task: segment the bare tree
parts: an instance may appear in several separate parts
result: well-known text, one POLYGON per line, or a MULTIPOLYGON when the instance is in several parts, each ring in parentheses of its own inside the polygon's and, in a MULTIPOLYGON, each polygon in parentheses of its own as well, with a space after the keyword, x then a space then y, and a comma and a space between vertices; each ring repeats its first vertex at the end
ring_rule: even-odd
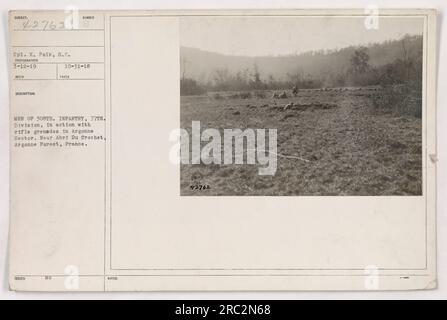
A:
POLYGON ((370 58, 368 53, 368 49, 365 47, 360 47, 359 49, 355 50, 353 55, 352 55, 350 60, 351 64, 351 72, 354 74, 360 74, 366 72, 369 68, 369 60, 370 58))

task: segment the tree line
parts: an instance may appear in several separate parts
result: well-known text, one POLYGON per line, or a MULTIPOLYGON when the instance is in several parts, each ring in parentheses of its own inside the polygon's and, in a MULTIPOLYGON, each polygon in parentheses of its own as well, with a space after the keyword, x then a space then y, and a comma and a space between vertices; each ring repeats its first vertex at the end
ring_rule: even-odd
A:
POLYGON ((370 50, 377 50, 377 45, 355 47, 354 50, 342 50, 314 55, 316 61, 321 60, 323 55, 332 55, 339 60, 348 61, 338 69, 324 70, 311 74, 301 69, 299 65, 290 65, 290 71, 280 78, 270 74, 262 74, 259 66, 255 61, 252 66, 232 73, 226 67, 213 69, 206 81, 199 81, 188 76, 184 68, 180 80, 181 95, 197 95, 215 91, 268 90, 277 90, 291 88, 295 86, 300 89, 305 89, 333 87, 401 84, 409 82, 416 83, 422 83, 422 58, 423 54, 422 41, 422 36, 412 36, 408 35, 397 41, 393 41, 392 46, 385 43, 380 50, 392 49, 395 59, 385 63, 374 63, 371 59, 370 50), (349 53, 349 57, 340 57, 349 53))

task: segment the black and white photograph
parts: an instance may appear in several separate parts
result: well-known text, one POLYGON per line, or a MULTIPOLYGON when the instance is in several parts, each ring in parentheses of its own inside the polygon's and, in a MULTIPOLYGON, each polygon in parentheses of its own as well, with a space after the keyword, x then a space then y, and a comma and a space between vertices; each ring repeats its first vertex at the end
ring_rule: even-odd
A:
POLYGON ((182 17, 180 21, 180 120, 182 133, 180 194, 186 196, 422 196, 423 97, 424 19, 420 17, 384 16, 346 16, 280 16, 182 17))
POLYGON ((343 0, 336 4, 327 0, 208 3, 130 0, 124 5, 98 0, 62 0, 58 6, 26 0, 3 0, 0 50, 2 70, 0 117, 0 202, 0 299, 173 299, 172 304, 157 303, 163 319, 216 318, 284 318, 284 314, 300 314, 300 309, 277 306, 272 300, 341 299, 429 299, 446 297, 446 235, 443 229, 446 221, 446 160, 445 55, 443 14, 447 8, 443 0, 376 2, 343 0))

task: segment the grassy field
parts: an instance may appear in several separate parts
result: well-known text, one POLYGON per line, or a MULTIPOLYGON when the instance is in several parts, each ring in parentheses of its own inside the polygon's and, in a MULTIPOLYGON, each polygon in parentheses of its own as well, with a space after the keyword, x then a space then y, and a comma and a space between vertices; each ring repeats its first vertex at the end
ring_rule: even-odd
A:
POLYGON ((296 98, 287 91, 288 99, 273 99, 271 91, 247 95, 231 92, 181 97, 181 126, 186 129, 191 128, 191 121, 201 121, 202 130, 208 127, 217 129, 232 128, 270 128, 278 130, 278 153, 284 155, 295 155, 309 161, 279 157, 277 170, 275 176, 259 176, 257 165, 181 165, 181 194, 198 196, 211 195, 263 195, 268 196, 287 195, 422 195, 422 123, 420 118, 410 115, 392 113, 383 108, 379 109, 374 107, 374 102, 382 93, 382 89, 375 87, 360 88, 316 89, 300 90, 296 98), (194 190, 190 187, 196 184, 208 186, 205 190, 194 190), (292 102, 294 106, 286 109, 283 107, 292 102))

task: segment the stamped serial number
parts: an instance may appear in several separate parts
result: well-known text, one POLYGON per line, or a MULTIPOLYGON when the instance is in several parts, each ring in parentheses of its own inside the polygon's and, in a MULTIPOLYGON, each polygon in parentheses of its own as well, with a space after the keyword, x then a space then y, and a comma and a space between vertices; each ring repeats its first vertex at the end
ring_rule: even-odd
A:
POLYGON ((210 190, 211 188, 212 187, 208 184, 193 184, 195 185, 190 185, 190 189, 194 191, 199 191, 210 190))

